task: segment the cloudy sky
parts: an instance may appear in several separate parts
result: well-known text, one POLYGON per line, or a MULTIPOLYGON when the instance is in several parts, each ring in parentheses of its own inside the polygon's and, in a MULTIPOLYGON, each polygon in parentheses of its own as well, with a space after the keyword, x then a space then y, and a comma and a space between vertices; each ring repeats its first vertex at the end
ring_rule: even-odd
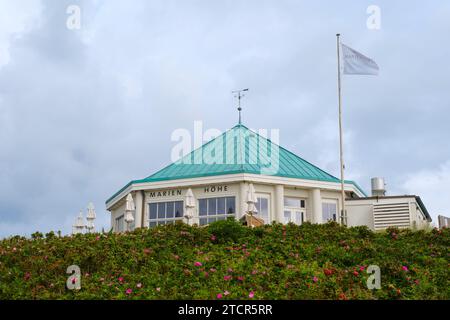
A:
POLYGON ((76 214, 92 200, 96 207, 99 227, 109 228, 109 217, 104 204, 106 199, 131 179, 146 177, 170 162, 172 146, 171 133, 178 128, 193 130, 194 121, 201 120, 204 127, 225 130, 235 125, 238 119, 230 90, 249 87, 250 91, 244 102, 243 123, 252 128, 280 129, 280 144, 338 177, 339 164, 336 77, 336 33, 341 32, 343 42, 374 59, 380 67, 380 76, 346 76, 343 80, 343 96, 347 177, 356 180, 366 191, 370 190, 370 176, 386 177, 388 194, 419 194, 435 219, 438 214, 450 215, 450 61, 450 5, 450 1, 382 1, 216 0, 50 1, 0 0, 0 237, 16 234, 28 235, 35 231, 59 230, 69 233, 76 214), (380 30, 367 29, 369 5, 377 5, 381 11, 380 30), (81 9, 80 29, 67 28, 67 20, 73 17, 66 9, 75 4, 81 9))

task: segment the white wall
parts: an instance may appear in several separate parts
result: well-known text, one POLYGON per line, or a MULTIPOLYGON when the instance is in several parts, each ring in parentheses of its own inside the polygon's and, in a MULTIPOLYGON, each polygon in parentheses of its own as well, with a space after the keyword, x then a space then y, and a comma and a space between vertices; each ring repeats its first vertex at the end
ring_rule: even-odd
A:
POLYGON ((349 201, 346 203, 347 219, 347 224, 349 227, 365 225, 369 227, 370 229, 374 230, 373 215, 373 205, 370 203, 354 203, 354 201, 349 201))

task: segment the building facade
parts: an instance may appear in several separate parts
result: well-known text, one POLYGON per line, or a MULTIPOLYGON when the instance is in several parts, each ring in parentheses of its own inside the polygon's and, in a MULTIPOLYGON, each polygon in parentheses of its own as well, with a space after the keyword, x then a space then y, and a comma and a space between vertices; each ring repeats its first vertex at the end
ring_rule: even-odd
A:
MULTIPOLYGON (((303 222, 322 223, 330 220, 339 221, 339 213, 342 208, 340 180, 244 126, 239 124, 168 166, 154 174, 144 179, 132 181, 107 200, 106 205, 111 214, 111 225, 114 231, 120 232, 128 228, 125 222, 127 194, 132 194, 135 209, 133 225, 129 228, 148 227, 182 221, 186 223, 203 225, 230 217, 240 219, 247 211, 247 197, 250 185, 255 190, 257 215, 267 223, 273 222, 302 224, 303 222), (188 208, 186 198, 190 194, 195 200, 194 208, 188 208)), ((346 198, 359 198, 367 196, 354 181, 345 181, 346 198)))
POLYGON ((375 196, 356 199, 348 199, 346 204, 347 218, 347 225, 352 226, 365 225, 375 231, 385 229, 390 227, 416 229, 425 229, 430 226, 431 218, 427 210, 420 197, 413 195, 403 195, 401 196, 375 196))

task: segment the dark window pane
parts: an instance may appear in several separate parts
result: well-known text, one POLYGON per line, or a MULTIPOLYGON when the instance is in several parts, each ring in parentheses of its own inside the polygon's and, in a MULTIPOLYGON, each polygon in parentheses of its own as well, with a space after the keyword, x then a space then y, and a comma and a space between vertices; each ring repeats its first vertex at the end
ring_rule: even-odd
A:
POLYGON ((164 221, 158 221, 158 224, 161 225, 165 225, 166 223, 166 221, 162 220, 164 221))
POLYGON ((206 215, 207 213, 207 203, 206 199, 200 199, 199 202, 199 215, 202 216, 206 215))
POLYGON ((224 216, 219 217, 217 218, 218 222, 220 220, 224 220, 227 218, 224 216))
POLYGON ((174 216, 174 202, 167 202, 166 207, 166 218, 173 218, 174 216))
POLYGON ((158 218, 165 218, 165 207, 166 203, 158 203, 158 218))
POLYGON ((200 218, 199 220, 199 224, 202 225, 206 225, 207 223, 207 219, 205 218, 200 218))
POLYGON ((217 201, 217 214, 224 214, 226 213, 225 198, 221 197, 223 198, 218 198, 217 201))
POLYGON ((183 201, 179 201, 175 202, 175 217, 178 218, 183 217, 183 201))
POLYGON ((150 203, 149 206, 149 219, 156 219, 157 215, 157 204, 155 203, 150 203))
POLYGON ((301 200, 301 208, 305 208, 305 200, 301 200))
POLYGON ((150 222, 150 227, 154 227, 158 224, 156 222, 150 222))
POLYGON ((217 210, 216 203, 217 199, 215 198, 210 198, 212 199, 208 199, 208 215, 215 215, 217 214, 217 210))
POLYGON ((227 210, 227 214, 234 214, 235 212, 235 197, 228 197, 226 198, 227 210))

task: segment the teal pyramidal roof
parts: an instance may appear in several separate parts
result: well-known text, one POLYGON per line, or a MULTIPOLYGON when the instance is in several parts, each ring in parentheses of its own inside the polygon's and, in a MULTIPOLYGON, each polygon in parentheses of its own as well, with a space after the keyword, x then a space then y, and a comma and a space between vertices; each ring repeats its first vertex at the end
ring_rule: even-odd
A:
MULTIPOLYGON (((221 135, 211 140, 180 159, 150 176, 144 179, 131 181, 107 201, 108 202, 125 189, 132 184, 161 181, 240 173, 261 174, 292 178, 340 183, 339 179, 274 143, 269 139, 265 138, 240 123, 221 135)), ((364 194, 363 190, 353 181, 345 181, 354 185, 364 194)))

